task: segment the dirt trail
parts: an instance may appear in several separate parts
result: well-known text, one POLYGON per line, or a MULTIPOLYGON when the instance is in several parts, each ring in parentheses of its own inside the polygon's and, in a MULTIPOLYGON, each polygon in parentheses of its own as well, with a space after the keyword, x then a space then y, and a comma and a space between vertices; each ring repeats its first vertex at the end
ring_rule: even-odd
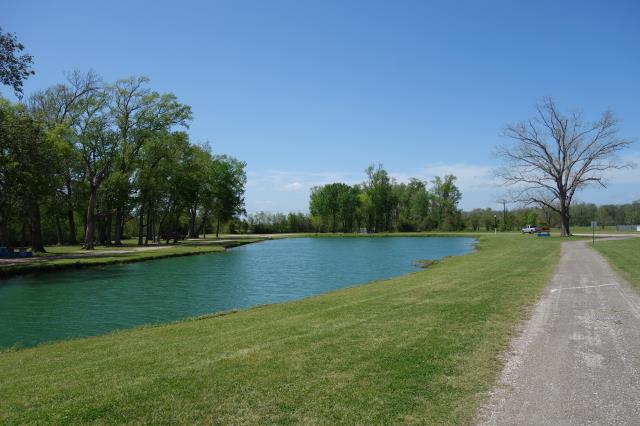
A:
POLYGON ((640 297, 612 269, 602 256, 594 250, 584 241, 563 243, 560 263, 543 298, 539 301, 530 320, 523 325, 522 334, 513 341, 504 370, 488 401, 479 411, 479 424, 501 425, 640 424, 640 297))

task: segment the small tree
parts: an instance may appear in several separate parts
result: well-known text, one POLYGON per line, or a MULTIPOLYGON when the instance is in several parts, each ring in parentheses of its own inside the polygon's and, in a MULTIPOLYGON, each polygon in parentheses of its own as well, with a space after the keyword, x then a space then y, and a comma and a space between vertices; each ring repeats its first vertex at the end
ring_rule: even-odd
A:
POLYGON ((570 206, 576 192, 590 184, 598 184, 605 187, 604 171, 632 167, 632 163, 620 161, 617 157, 617 153, 631 145, 632 141, 618 136, 618 122, 611 111, 605 111, 599 119, 592 123, 587 123, 579 112, 575 112, 565 115, 559 112, 553 99, 546 98, 537 108, 537 116, 527 121, 509 125, 504 129, 504 135, 516 142, 514 145, 498 147, 497 155, 505 162, 504 167, 498 170, 498 174, 506 184, 514 187, 514 201, 540 205, 558 213, 561 218, 561 236, 570 236, 570 206))

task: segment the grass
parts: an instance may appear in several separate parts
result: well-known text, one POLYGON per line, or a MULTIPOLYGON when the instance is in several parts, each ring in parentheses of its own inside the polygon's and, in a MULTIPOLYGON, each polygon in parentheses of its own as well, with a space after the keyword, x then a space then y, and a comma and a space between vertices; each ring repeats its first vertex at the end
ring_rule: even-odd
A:
POLYGON ((501 356, 517 323, 523 319, 547 283, 559 258, 559 239, 500 235, 480 237, 477 251, 466 256, 446 258, 427 269, 400 277, 336 291, 294 302, 259 307, 225 315, 213 316, 160 326, 139 328, 99 337, 60 342, 0 354, 0 423, 275 423, 368 424, 407 423, 456 424, 473 422, 475 410, 501 369, 501 356))
POLYGON ((134 262, 180 256, 200 254, 223 251, 227 248, 263 240, 263 238, 243 238, 233 240, 197 242, 186 241, 175 245, 162 245, 160 249, 144 251, 135 251, 128 253, 117 253, 117 251, 135 250, 138 246, 132 241, 125 241, 122 246, 114 247, 106 247, 102 246, 96 247, 95 253, 101 257, 67 258, 51 258, 60 255, 73 255, 82 253, 81 246, 55 246, 47 247, 47 253, 40 254, 34 257, 34 262, 30 263, 0 264, 0 277, 27 273, 56 271, 66 269, 103 265, 134 262))
MULTIPOLYGON (((620 234, 636 233, 636 231, 618 231, 616 226, 598 226, 595 230, 595 235, 602 234, 615 234, 622 233, 620 234)), ((592 228, 589 226, 571 226, 571 232, 574 233, 588 234, 592 234, 592 228)), ((559 229, 556 230, 559 232, 559 229)))
POLYGON ((630 238, 623 240, 617 240, 597 241, 595 247, 629 282, 633 286, 637 289, 640 289, 640 238, 630 238))

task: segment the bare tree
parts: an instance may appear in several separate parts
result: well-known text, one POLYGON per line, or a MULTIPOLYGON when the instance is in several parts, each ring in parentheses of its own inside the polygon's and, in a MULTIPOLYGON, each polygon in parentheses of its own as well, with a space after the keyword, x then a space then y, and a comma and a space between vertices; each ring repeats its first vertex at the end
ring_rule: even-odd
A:
POLYGON ((529 204, 538 204, 557 212, 561 218, 561 236, 570 236, 570 207, 574 196, 577 191, 591 184, 598 184, 605 187, 604 171, 634 167, 633 163, 620 161, 617 155, 620 151, 630 146, 634 141, 618 137, 618 122, 610 110, 605 111, 596 122, 587 123, 579 112, 573 112, 566 116, 559 112, 553 99, 545 98, 537 108, 537 115, 529 120, 509 125, 503 130, 504 136, 513 140, 515 144, 498 147, 497 155, 505 162, 497 174, 513 189, 513 201, 529 204))

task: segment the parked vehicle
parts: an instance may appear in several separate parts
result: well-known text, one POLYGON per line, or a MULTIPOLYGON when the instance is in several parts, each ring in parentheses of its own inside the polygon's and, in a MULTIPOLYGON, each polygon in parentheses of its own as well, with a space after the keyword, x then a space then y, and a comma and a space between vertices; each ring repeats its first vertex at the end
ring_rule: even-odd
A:
POLYGON ((528 225, 520 230, 522 231, 520 232, 524 233, 533 234, 542 231, 542 228, 538 227, 534 225, 528 225))

